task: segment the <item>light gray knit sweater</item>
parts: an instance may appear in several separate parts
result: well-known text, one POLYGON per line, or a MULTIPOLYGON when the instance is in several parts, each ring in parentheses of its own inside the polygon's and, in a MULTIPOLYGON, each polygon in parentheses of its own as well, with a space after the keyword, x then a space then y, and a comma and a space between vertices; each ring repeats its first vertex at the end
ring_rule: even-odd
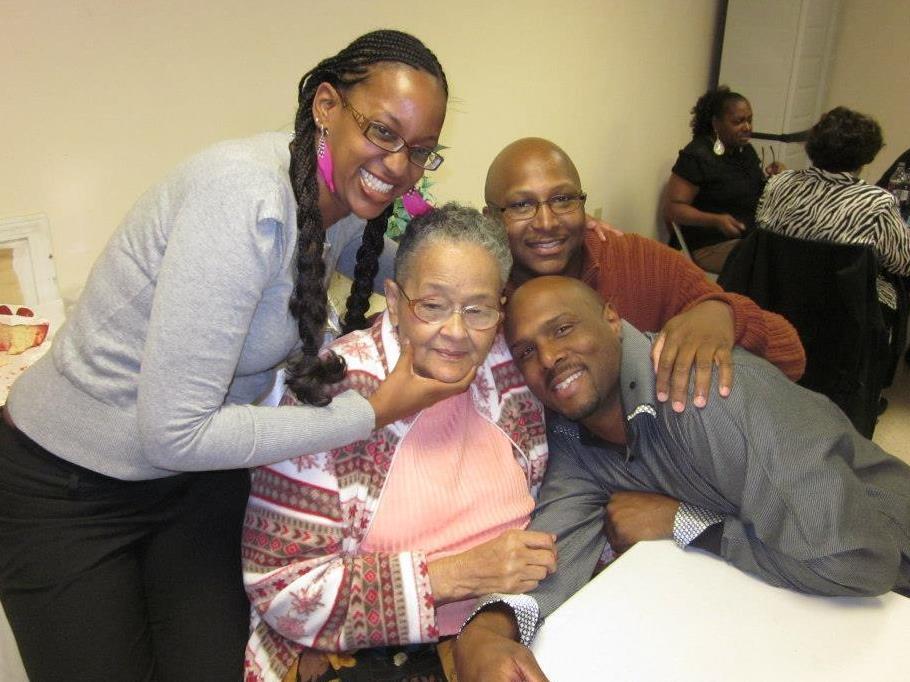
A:
MULTIPOLYGON (((369 402, 352 391, 335 398, 329 408, 249 406, 272 382, 275 366, 284 360, 300 340, 287 305, 293 287, 296 234, 296 204, 288 177, 289 154, 287 133, 268 133, 247 139, 221 143, 191 158, 141 198, 129 212, 94 267, 82 295, 48 353, 15 383, 6 404, 16 425, 32 439, 61 458, 103 474, 126 480, 151 479, 186 471, 250 467, 279 461, 302 453, 323 451, 367 437, 375 422, 369 402)), ((330 274, 341 261, 352 262, 362 234, 363 221, 351 215, 327 230, 325 260, 330 274)), ((390 272, 391 253, 385 254, 380 273, 390 272)))

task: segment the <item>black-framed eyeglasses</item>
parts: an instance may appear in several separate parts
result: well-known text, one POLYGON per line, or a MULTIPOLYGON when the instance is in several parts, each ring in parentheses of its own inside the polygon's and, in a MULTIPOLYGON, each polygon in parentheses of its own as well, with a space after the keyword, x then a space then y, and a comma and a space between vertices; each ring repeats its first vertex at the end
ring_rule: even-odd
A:
POLYGON ((555 195, 543 201, 537 201, 529 199, 524 199, 513 202, 503 207, 489 204, 502 213, 505 218, 515 221, 530 220, 536 216, 541 205, 546 204, 555 215, 568 214, 583 208, 587 196, 584 192, 575 194, 563 194, 555 195))
POLYGON ((409 308, 414 316, 421 321, 428 324, 440 325, 446 322, 455 314, 460 314, 465 325, 476 331, 484 331, 492 328, 498 324, 502 318, 503 314, 499 308, 480 304, 475 304, 464 306, 457 306, 449 301, 428 298, 414 299, 408 297, 401 284, 395 281, 396 285, 408 304, 409 308))
POLYGON ((372 144, 385 151, 395 153, 406 148, 409 161, 413 164, 426 170, 437 170, 445 159, 435 151, 426 147, 410 145, 399 135, 382 123, 367 119, 367 117, 356 109, 339 93, 343 107, 349 111, 363 134, 372 144))

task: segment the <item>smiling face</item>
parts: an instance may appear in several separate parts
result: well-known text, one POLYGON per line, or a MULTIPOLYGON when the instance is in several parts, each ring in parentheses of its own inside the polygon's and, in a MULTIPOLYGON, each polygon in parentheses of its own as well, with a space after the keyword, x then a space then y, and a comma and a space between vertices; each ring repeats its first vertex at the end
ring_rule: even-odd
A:
POLYGON ((600 301, 595 292, 578 280, 566 278, 546 277, 532 280, 519 288, 510 299, 506 313, 505 332, 512 354, 530 389, 548 407, 570 419, 584 423, 610 414, 620 407, 618 382, 621 356, 620 321, 615 312, 600 301))
POLYGON ((734 99, 727 103, 721 117, 712 119, 712 124, 717 135, 724 144, 729 147, 742 147, 751 140, 753 114, 749 102, 743 99, 734 99))
POLYGON ((409 342, 413 349, 413 366, 419 375, 450 383, 463 379, 472 368, 481 364, 488 354, 496 335, 498 325, 479 332, 465 325, 462 315, 455 312, 445 323, 429 324, 418 319, 410 309, 408 300, 423 299, 441 304, 454 304, 456 308, 471 305, 484 305, 498 308, 503 285, 498 262, 484 247, 471 243, 443 240, 435 242, 430 241, 419 247, 410 260, 412 264, 405 272, 399 274, 399 282, 386 281, 388 311, 392 324, 396 326, 401 340, 409 342), (403 296, 398 284, 403 288, 403 296))
POLYGON ((318 126, 323 124, 328 130, 327 140, 334 166, 333 176, 336 192, 330 193, 320 177, 320 209, 335 219, 351 212, 362 218, 368 219, 378 216, 389 204, 413 186, 425 171, 408 160, 407 148, 394 152, 385 151, 366 139, 351 109, 356 110, 368 120, 377 122, 391 135, 401 136, 409 145, 435 149, 446 112, 446 97, 440 81, 429 73, 398 63, 381 63, 371 67, 368 78, 344 91, 344 98, 351 107, 344 107, 340 92, 326 83, 320 85, 314 98, 313 114, 318 126))
POLYGON ((539 206, 536 215, 530 220, 516 221, 506 218, 500 209, 521 201, 541 202, 560 195, 579 195, 582 190, 578 173, 568 156, 560 149, 548 141, 537 138, 527 138, 508 145, 494 160, 488 173, 485 195, 488 204, 485 213, 501 221, 506 228, 512 253, 515 260, 511 278, 516 284, 541 275, 557 275, 580 276, 586 215, 582 207, 569 213, 557 215, 546 205, 539 206))

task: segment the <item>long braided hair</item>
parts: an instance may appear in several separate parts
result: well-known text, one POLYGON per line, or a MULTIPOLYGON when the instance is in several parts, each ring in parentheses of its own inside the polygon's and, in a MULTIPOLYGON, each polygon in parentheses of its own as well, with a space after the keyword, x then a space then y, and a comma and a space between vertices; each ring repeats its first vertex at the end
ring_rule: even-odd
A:
MULTIPOLYGON (((371 65, 381 62, 400 62, 438 77, 446 96, 448 91, 445 75, 435 55, 416 38, 406 33, 392 30, 379 30, 361 36, 333 57, 327 58, 302 76, 298 90, 298 108, 295 121, 295 134, 290 146, 290 178, 297 203, 297 223, 296 282, 289 304, 290 311, 297 322, 302 348, 288 363, 287 384, 301 402, 318 406, 325 406, 332 399, 326 395, 325 386, 341 380, 345 371, 344 361, 333 353, 318 354, 327 317, 326 268, 323 259, 324 230, 318 204, 319 191, 315 147, 317 129, 312 114, 312 106, 317 88, 325 82, 342 91, 366 79, 371 65)), ((355 272, 343 325, 344 332, 366 326, 365 315, 384 242, 383 237, 392 209, 391 204, 383 213, 367 222, 357 256, 355 272)))

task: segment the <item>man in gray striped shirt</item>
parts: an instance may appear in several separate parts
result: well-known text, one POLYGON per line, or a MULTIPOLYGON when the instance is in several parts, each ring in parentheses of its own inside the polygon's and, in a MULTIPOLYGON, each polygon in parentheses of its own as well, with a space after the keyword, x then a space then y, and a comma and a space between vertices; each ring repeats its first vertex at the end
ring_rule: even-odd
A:
POLYGON ((765 361, 737 348, 732 355, 738 384, 727 399, 713 395, 706 408, 677 413, 656 401, 649 338, 625 323, 586 286, 575 280, 546 276, 519 287, 509 303, 505 329, 511 350, 532 391, 557 415, 548 416, 551 454, 531 528, 558 534, 558 570, 527 595, 496 595, 485 601, 495 605, 476 616, 461 634, 456 651, 460 681, 512 679, 517 669, 529 680, 545 680, 530 652, 513 640, 529 644, 539 618, 549 614, 588 580, 606 544, 603 507, 609 501, 607 533, 619 551, 639 539, 674 537, 680 546, 692 545, 718 554, 737 567, 775 585, 822 595, 877 595, 893 589, 910 596, 910 468, 858 434, 840 410, 826 398, 795 385, 765 361))

